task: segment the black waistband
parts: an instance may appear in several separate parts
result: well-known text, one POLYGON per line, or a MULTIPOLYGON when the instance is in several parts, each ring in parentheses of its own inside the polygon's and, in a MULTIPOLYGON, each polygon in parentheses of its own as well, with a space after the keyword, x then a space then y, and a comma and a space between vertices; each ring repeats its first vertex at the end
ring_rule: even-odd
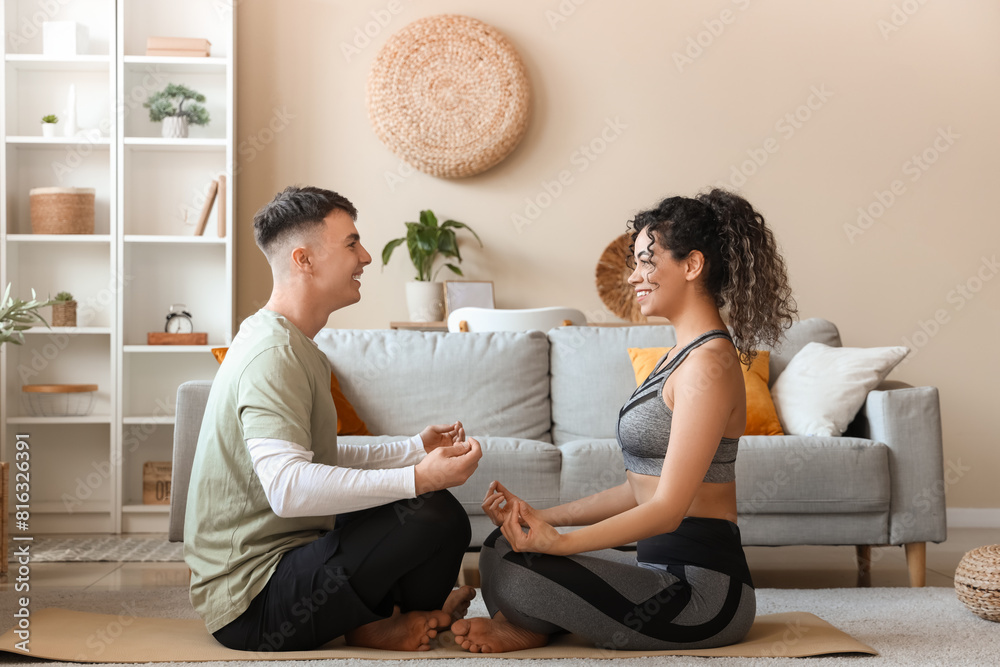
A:
POLYGON ((752 587, 752 581, 743 550, 739 528, 735 523, 724 519, 697 517, 685 517, 675 531, 642 540, 637 543, 637 560, 641 562, 668 565, 691 565, 729 574, 752 587))

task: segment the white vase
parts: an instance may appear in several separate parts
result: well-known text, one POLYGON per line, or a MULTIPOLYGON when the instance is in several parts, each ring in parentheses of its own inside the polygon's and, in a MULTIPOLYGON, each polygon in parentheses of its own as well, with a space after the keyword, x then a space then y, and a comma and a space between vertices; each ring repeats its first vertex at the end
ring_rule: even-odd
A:
POLYGON ((410 321, 419 322, 431 322, 444 321, 444 308, 442 283, 438 282, 418 281, 408 281, 406 285, 406 297, 410 321))
POLYGON ((54 138, 56 135, 56 124, 43 122, 41 123, 42 131, 42 136, 46 138, 54 138))
POLYGON ((185 116, 168 116, 163 119, 162 124, 162 137, 167 138, 188 138, 188 118, 185 116))

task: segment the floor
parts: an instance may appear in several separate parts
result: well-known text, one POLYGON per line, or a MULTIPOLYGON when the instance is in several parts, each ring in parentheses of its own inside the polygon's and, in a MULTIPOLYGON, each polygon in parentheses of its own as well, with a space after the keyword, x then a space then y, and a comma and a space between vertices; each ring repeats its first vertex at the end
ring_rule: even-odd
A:
MULTIPOLYGON (((786 546, 782 547, 747 547, 746 552, 756 586, 760 588, 819 588, 852 587, 857 583, 854 547, 806 546, 786 546)), ((31 564, 30 583, 33 589, 45 587, 94 591, 114 591, 187 585, 188 571, 184 563, 134 563, 35 563, 31 564)), ((963 555, 968 551, 979 546, 1000 542, 1000 530, 956 528, 949 531, 949 539, 943 544, 927 544, 927 585, 951 587, 954 583, 953 574, 963 555)), ((872 549, 872 585, 889 587, 908 586, 908 575, 903 547, 883 547, 872 549)), ((0 578, 0 591, 13 590, 16 583, 13 568, 10 575, 0 578)), ((466 566, 473 569, 479 554, 469 553, 466 566)))

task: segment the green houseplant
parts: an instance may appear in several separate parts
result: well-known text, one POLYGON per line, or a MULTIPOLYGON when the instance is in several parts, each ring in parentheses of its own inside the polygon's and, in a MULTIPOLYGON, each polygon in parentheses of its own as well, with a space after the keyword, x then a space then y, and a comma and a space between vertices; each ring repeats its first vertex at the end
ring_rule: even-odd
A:
POLYGON ((19 345, 24 342, 23 332, 39 323, 49 326, 44 318, 38 313, 39 309, 53 304, 54 300, 40 301, 32 289, 32 299, 27 301, 17 298, 10 297, 11 285, 8 284, 0 304, 0 345, 7 342, 19 345))
POLYGON ((42 136, 51 138, 55 136, 55 127, 58 122, 57 116, 50 114, 44 116, 41 118, 42 130, 42 136))
POLYGON ((162 135, 167 138, 184 138, 188 136, 188 124, 199 125, 207 125, 211 119, 207 109, 198 103, 205 103, 205 96, 183 85, 170 83, 165 89, 152 94, 142 106, 150 110, 150 121, 155 122, 163 122, 162 135))
POLYGON ((443 319, 444 311, 441 284, 433 281, 438 271, 446 267, 456 275, 464 275, 458 265, 462 260, 455 230, 467 229, 483 247, 479 235, 466 224, 450 219, 440 223, 432 210, 422 210, 418 222, 406 222, 406 236, 390 240, 382 250, 382 265, 387 264, 396 248, 405 243, 412 263, 417 273, 415 280, 407 283, 407 299, 411 321, 438 321, 443 319), (434 269, 434 265, 438 258, 455 259, 456 263, 446 262, 434 269))
POLYGON ((53 315, 52 314, 53 326, 60 326, 75 327, 77 323, 77 303, 71 293, 62 291, 55 296, 52 301, 53 315))

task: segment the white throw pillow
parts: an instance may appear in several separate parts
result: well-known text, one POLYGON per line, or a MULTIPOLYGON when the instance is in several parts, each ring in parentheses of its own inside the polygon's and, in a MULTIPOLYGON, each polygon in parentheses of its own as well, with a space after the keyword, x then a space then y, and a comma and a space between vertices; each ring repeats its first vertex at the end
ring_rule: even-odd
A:
POLYGON ((871 348, 833 347, 811 341, 793 357, 772 386, 771 394, 780 421, 786 434, 803 435, 841 436, 864 403, 869 392, 876 387, 907 354, 910 349, 902 346, 871 348))

